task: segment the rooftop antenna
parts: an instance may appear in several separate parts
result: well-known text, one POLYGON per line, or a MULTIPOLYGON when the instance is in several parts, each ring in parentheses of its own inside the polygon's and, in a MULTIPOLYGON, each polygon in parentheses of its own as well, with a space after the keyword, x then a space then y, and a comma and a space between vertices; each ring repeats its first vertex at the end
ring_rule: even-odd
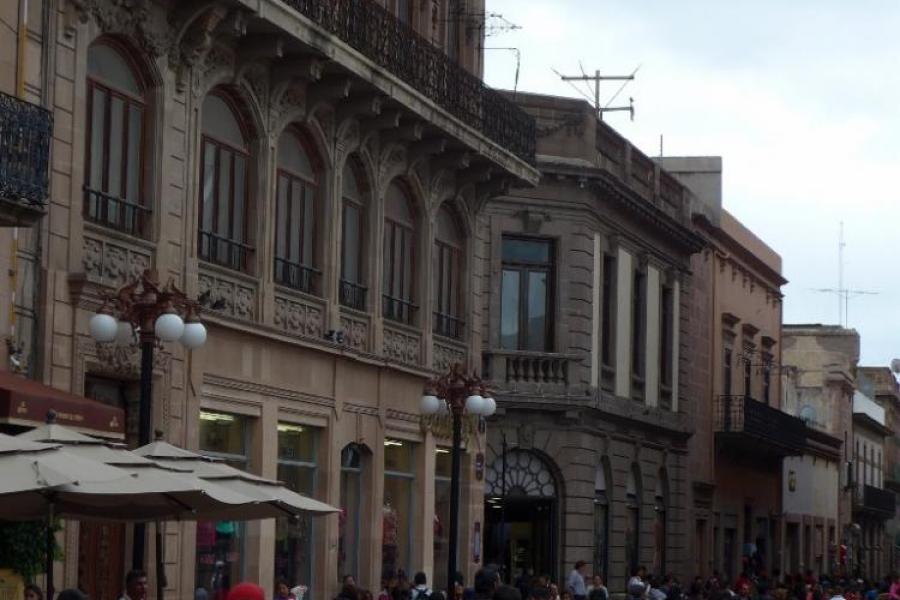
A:
POLYGON ((838 284, 837 288, 814 288, 812 291, 823 293, 832 293, 837 296, 838 308, 838 318, 839 324, 843 327, 849 326, 849 302, 850 298, 864 295, 878 295, 879 291, 866 290, 848 289, 844 283, 844 255, 846 244, 844 237, 844 224, 841 220, 840 225, 838 249, 838 284))
POLYGON ((521 52, 519 48, 513 47, 488 47, 482 46, 481 50, 501 50, 513 52, 515 54, 516 62, 516 67, 514 79, 513 95, 516 96, 520 73, 521 63, 521 52))
POLYGON ((595 70, 594 75, 587 75, 582 69, 582 74, 577 76, 570 76, 564 75, 554 70, 561 80, 569 83, 587 99, 592 102, 600 120, 603 120, 603 114, 607 112, 629 112, 632 122, 634 119, 634 99, 630 97, 628 106, 610 106, 629 82, 633 81, 640 65, 629 75, 605 76, 599 70, 595 70), (600 97, 600 84, 604 81, 623 81, 622 85, 605 106, 601 104, 600 97), (593 98, 588 97, 578 88, 573 84, 577 81, 593 84, 593 98))

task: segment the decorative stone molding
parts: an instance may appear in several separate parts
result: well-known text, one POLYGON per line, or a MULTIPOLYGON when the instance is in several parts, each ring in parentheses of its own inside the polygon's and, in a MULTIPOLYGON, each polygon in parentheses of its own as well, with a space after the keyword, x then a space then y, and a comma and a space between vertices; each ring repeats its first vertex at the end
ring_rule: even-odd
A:
POLYGON ((369 336, 370 328, 369 321, 367 317, 353 315, 346 312, 342 312, 340 319, 341 328, 344 332, 344 337, 345 343, 349 348, 363 352, 368 352, 370 348, 369 336))
POLYGON ((257 289, 255 283, 246 282, 236 277, 230 277, 226 275, 208 271, 199 273, 199 291, 198 300, 205 309, 246 320, 255 320, 258 314, 257 303, 257 289))
POLYGON ((435 337, 433 344, 433 370, 443 373, 448 372, 454 364, 459 363, 465 368, 467 364, 467 350, 465 345, 461 343, 435 337))
MULTIPOLYGON (((79 337, 77 344, 79 355, 96 358, 96 365, 92 369, 93 373, 111 376, 120 379, 138 379, 140 375, 140 348, 136 341, 132 344, 125 346, 114 343, 99 343, 88 337, 79 337)), ((157 342, 154 353, 154 371, 166 372, 172 359, 171 353, 167 352, 161 342, 157 342)))
POLYGON ((85 24, 92 18, 104 33, 112 33, 124 35, 136 40, 140 47, 154 58, 167 54, 174 43, 172 32, 161 11, 152 9, 152 0, 69 0, 67 8, 68 20, 66 34, 71 35, 74 31, 75 20, 85 24))
POLYGON ((137 279, 147 269, 151 267, 151 255, 149 250, 110 240, 92 237, 85 235, 83 245, 83 254, 82 263, 88 281, 107 287, 118 288, 130 281, 137 279))
POLYGON ((386 324, 384 327, 382 352, 385 358, 405 364, 418 366, 422 363, 421 342, 421 333, 393 327, 386 324))
POLYGON ((277 327, 291 334, 306 337, 322 339, 324 335, 324 321, 325 307, 322 302, 298 296, 288 297, 284 295, 276 295, 274 321, 277 327))

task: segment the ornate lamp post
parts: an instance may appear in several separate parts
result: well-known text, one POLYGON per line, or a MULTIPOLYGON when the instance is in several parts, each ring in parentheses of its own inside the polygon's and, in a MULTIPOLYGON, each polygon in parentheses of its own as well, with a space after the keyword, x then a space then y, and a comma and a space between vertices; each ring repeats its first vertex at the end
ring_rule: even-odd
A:
MULTIPOLYGON (((196 300, 190 299, 170 281, 165 287, 160 284, 156 271, 147 269, 138 280, 121 287, 114 295, 108 297, 97 313, 90 319, 89 326, 90 333, 94 340, 100 343, 114 342, 123 346, 132 344, 137 334, 141 350, 139 422, 139 445, 143 446, 151 442, 152 426, 152 382, 154 359, 154 349, 157 342, 169 342, 180 341, 188 349, 200 348, 206 341, 207 332, 199 317, 200 306, 196 300)), ((144 560, 144 526, 136 523, 134 534, 134 548, 133 563, 136 568, 142 568, 144 560)))
POLYGON ((453 597, 455 575, 457 571, 457 550, 459 533, 458 524, 462 423, 464 416, 486 417, 492 415, 496 409, 496 403, 482 380, 475 375, 466 375, 458 362, 444 375, 429 381, 426 385, 420 406, 422 414, 427 415, 449 414, 452 419, 452 452, 451 475, 447 585, 448 599, 453 597))

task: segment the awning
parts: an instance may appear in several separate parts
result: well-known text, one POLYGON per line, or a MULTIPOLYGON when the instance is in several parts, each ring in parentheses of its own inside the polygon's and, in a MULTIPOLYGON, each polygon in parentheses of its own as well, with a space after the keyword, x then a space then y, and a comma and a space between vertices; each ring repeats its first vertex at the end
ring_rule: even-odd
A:
POLYGON ((0 371, 0 423, 31 427, 45 423, 48 411, 52 410, 56 412, 56 422, 80 431, 119 439, 124 438, 125 426, 124 410, 90 399, 57 389, 34 380, 21 377, 7 371, 0 371))

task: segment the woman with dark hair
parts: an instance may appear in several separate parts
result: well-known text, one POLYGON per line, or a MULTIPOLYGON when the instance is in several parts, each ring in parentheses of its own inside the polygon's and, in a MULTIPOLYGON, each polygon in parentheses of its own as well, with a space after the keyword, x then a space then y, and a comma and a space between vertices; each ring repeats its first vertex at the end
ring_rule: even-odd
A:
POLYGON ((30 584, 25 586, 24 593, 24 600, 43 600, 44 597, 41 588, 34 584, 30 584))

